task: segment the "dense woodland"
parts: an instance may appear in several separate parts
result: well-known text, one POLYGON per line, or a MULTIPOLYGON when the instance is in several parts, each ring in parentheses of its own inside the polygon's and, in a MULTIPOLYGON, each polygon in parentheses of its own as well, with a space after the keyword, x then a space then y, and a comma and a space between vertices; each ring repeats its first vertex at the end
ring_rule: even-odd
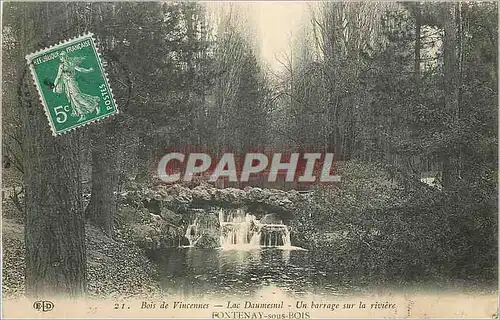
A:
POLYGON ((4 171, 17 171, 21 178, 8 186, 17 190, 12 196, 24 218, 26 255, 26 293, 31 294, 50 292, 79 295, 86 291, 84 230, 86 222, 99 227, 109 237, 114 237, 115 218, 119 205, 116 194, 131 180, 146 185, 155 184, 155 167, 168 148, 207 150, 214 154, 258 149, 285 150, 320 148, 334 152, 340 170, 348 179, 340 186, 316 186, 315 201, 306 203, 294 223, 297 240, 335 252, 348 249, 354 255, 342 255, 345 268, 356 266, 357 272, 412 275, 428 273, 465 278, 495 278, 497 257, 498 73, 498 3, 480 2, 412 3, 360 3, 322 2, 310 4, 310 20, 292 42, 288 53, 277 57, 283 68, 273 71, 262 61, 254 30, 239 6, 227 2, 215 11, 195 2, 168 3, 67 3, 5 3, 3 13, 3 61, 2 112, 4 171), (26 54, 90 31, 96 36, 120 112, 116 117, 53 138, 24 58, 26 54), (321 236, 341 227, 355 230, 358 235, 343 249, 321 236), (384 235, 376 240, 364 232, 376 228, 384 235), (434 177, 434 188, 421 182, 421 177, 434 177), (85 207, 82 194, 91 193, 90 202, 85 207))

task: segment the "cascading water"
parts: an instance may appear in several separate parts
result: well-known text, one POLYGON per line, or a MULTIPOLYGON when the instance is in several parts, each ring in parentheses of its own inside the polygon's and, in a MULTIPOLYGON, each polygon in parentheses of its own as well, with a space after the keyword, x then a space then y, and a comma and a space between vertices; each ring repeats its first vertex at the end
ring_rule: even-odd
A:
POLYGON ((255 216, 246 214, 241 209, 237 209, 236 212, 230 212, 226 219, 222 210, 221 210, 219 214, 219 218, 221 230, 221 246, 223 247, 239 245, 247 245, 251 243, 251 238, 250 234, 255 220, 255 216))
POLYGON ((256 219, 256 217, 239 209, 231 211, 226 215, 222 209, 219 212, 219 219, 221 231, 220 243, 222 248, 231 248, 236 249, 249 248, 272 247, 291 248, 290 232, 287 226, 280 220, 279 223, 265 223, 256 219))
POLYGON ((189 225, 187 228, 185 236, 188 240, 190 245, 188 246, 193 247, 194 247, 201 237, 201 235, 198 231, 199 228, 198 223, 198 219, 195 219, 193 223, 194 224, 189 225))
POLYGON ((287 226, 283 224, 260 224, 260 229, 258 233, 259 244, 268 247, 278 247, 276 246, 291 247, 290 232, 287 226))

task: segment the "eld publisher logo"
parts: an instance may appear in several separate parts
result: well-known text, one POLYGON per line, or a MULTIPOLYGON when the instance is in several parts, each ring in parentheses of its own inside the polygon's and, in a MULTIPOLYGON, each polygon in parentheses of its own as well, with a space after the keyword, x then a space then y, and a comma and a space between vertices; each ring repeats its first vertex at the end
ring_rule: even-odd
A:
POLYGON ((53 310, 54 306, 53 302, 46 300, 38 300, 40 301, 35 301, 33 304, 33 308, 37 310, 38 311, 46 312, 51 311, 53 310))

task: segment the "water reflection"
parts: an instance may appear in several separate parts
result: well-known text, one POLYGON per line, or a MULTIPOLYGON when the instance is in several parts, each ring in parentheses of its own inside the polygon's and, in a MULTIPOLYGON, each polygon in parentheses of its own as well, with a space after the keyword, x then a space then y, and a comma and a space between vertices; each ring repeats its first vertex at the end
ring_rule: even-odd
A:
POLYGON ((423 290, 449 290, 455 292, 469 292, 471 287, 469 282, 441 279, 430 276, 409 281, 396 277, 392 279, 377 278, 375 274, 367 274, 361 265, 350 263, 347 257, 340 255, 328 256, 322 251, 287 250, 280 248, 269 248, 237 250, 207 249, 193 247, 191 248, 169 248, 156 251, 153 257, 161 276, 160 281, 164 294, 188 297, 211 295, 222 297, 244 297, 275 289, 290 295, 297 296, 308 294, 331 296, 365 293, 376 290, 389 291, 419 292, 423 290))
POLYGON ((213 294, 224 296, 249 296, 260 290, 271 286, 275 286, 286 292, 297 295, 308 293, 325 294, 331 295, 352 290, 352 286, 341 280, 335 272, 328 271, 328 267, 308 251, 271 248, 244 250, 233 250, 190 248, 169 248, 156 252, 155 256, 162 278, 162 287, 166 294, 174 294, 187 296, 213 294))

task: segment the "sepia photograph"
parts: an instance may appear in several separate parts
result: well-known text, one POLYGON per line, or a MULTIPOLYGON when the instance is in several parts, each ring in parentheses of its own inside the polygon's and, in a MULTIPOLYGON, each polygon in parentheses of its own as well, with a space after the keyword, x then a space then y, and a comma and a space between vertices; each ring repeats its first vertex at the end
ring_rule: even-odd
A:
POLYGON ((414 318, 499 319, 498 254, 498 15, 498 2, 278 1, 81 2, 77 1, 30 2, 2 1, 1 116, 2 152, 1 250, 2 319, 90 319, 94 318, 255 319, 414 318))

